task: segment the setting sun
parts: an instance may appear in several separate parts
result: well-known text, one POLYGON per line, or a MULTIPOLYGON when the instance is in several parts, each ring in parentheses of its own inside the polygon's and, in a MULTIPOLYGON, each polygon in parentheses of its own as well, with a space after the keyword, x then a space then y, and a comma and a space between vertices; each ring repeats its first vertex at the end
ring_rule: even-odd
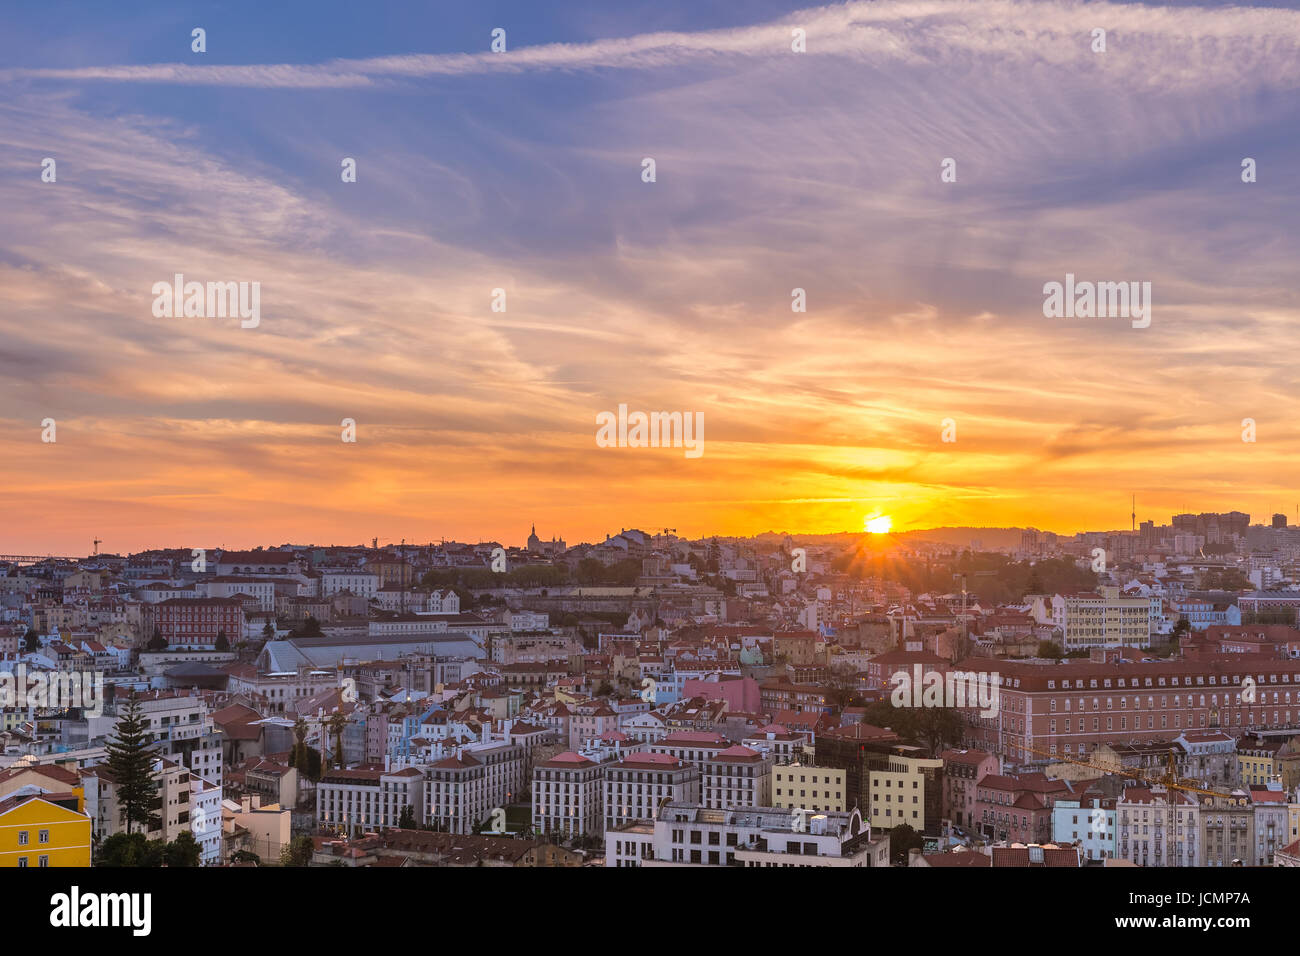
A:
POLYGON ((883 534, 887 533, 891 530, 892 522, 890 517, 886 516, 871 516, 863 520, 865 528, 867 533, 876 534, 883 534))

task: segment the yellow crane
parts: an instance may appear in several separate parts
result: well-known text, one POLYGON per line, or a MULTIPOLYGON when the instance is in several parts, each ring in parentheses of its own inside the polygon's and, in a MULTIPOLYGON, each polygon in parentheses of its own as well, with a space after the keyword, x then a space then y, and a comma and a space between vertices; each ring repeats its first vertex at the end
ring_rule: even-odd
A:
POLYGON ((1168 754, 1165 773, 1153 777, 1150 771, 1131 769, 1116 769, 1074 759, 1021 744, 1021 748, 1032 753, 1060 762, 1064 762, 1094 770, 1103 775, 1115 773, 1139 780, 1145 783, 1163 786, 1169 791, 1175 790, 1223 799, 1232 797, 1233 793, 1197 786, 1195 781, 1186 780, 1177 775, 1172 752, 1168 754))

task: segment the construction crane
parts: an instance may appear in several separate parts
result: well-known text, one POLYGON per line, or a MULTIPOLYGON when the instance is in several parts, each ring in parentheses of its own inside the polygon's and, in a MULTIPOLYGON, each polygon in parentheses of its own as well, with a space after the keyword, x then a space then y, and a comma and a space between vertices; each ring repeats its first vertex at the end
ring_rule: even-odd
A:
POLYGON ((102 542, 102 539, 95 538, 93 541, 93 555, 97 556, 99 552, 99 546, 102 542))
POLYGON ((1060 762, 1064 762, 1094 770, 1102 774, 1117 774, 1139 780, 1145 783, 1163 786, 1169 791, 1175 790, 1223 799, 1233 798, 1233 793, 1196 786, 1194 781, 1190 781, 1180 778, 1177 774, 1172 753, 1168 754, 1165 773, 1153 777, 1149 771, 1133 769, 1115 769, 1073 759, 1069 757, 1044 751, 1021 744, 1020 749, 1060 762))

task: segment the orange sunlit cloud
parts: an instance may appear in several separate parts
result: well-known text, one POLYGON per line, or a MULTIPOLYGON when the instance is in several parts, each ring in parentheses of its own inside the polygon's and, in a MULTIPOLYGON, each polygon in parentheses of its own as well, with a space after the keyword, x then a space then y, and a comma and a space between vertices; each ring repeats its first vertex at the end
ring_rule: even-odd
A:
MULTIPOLYGON (((944 27, 933 4, 867 3, 808 12, 836 40, 825 56, 770 57, 771 25, 695 35, 653 55, 613 43, 540 50, 488 83, 477 60, 358 65, 335 80, 387 70, 385 81, 339 93, 317 72, 247 66, 202 75, 207 95, 232 107, 219 117, 153 115, 132 74, 0 76, 3 234, 0 246, 0 552, 83 554, 98 537, 106 549, 450 538, 521 543, 531 526, 574 543, 637 526, 693 536, 788 531, 897 533, 938 526, 1127 528, 1132 494, 1141 520, 1189 510, 1289 511, 1295 506, 1294 272, 1298 189, 1275 178, 1243 189, 1231 151, 1277 122, 1280 103, 1255 91, 1300 86, 1300 15, 1287 11, 1183 11, 1098 4, 1147 56, 1112 55, 1103 67, 1070 44, 1082 17, 1074 4, 979 1, 954 6, 944 27), (1066 275, 1153 282, 1154 320, 1143 330, 1122 319, 1044 319, 1042 286, 1066 275), (174 276, 260 282, 262 321, 153 317, 150 288, 174 276), (619 407, 704 414, 704 452, 597 445, 596 415, 619 407), (439 125, 393 122, 437 91, 453 72, 465 105, 439 125), (1042 41, 1031 56, 990 24, 1009 11, 1042 41), (339 142, 366 144, 357 184, 338 183, 339 142), (581 70, 601 92, 573 111, 565 69, 581 70), (1235 43, 1270 36, 1253 69, 1234 56, 1235 43), (530 123, 478 122, 502 109, 505 90, 530 123), (60 156, 59 182, 42 184, 31 156, 60 156), (957 156, 957 182, 940 182, 940 159, 957 156), (641 157, 655 155, 659 180, 640 181, 641 157), (1187 69, 1149 70, 1154 53, 1187 69), (45 418, 57 421, 57 442, 40 440, 45 418), (356 421, 356 443, 341 441, 344 418, 356 421), (1169 171, 1174 154, 1193 171, 1169 171)), ((181 66, 154 81, 190 82, 181 66)))

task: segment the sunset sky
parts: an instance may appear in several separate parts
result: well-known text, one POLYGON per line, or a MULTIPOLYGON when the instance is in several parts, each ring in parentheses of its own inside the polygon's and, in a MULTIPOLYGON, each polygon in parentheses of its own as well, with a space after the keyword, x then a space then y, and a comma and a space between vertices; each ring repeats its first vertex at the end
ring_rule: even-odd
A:
POLYGON ((523 541, 530 528, 577 543, 633 526, 685 535, 860 531, 867 516, 890 515, 895 530, 951 525, 1034 526, 1065 532, 1127 526, 1131 492, 1141 521, 1188 510, 1296 511, 1299 434, 1300 13, 1282 8, 974 0, 803 6, 766 0, 536 3, 223 3, 215 9, 170 3, 10 5, 0 43, 0 553, 86 553, 97 536, 106 550, 435 539, 523 541), (261 326, 241 330, 238 319, 154 318, 151 287, 173 278, 261 282, 261 326), (704 451, 596 447, 596 414, 618 407, 704 412, 704 451), (1145 330, 1122 318, 1044 319, 1044 282, 1151 281, 1154 318, 1145 330), (342 158, 358 160, 358 183, 340 182, 342 158), (207 53, 190 53, 192 28, 207 30, 207 53), (507 53, 488 52, 495 27, 507 30, 507 53), (792 288, 807 290, 808 312, 791 313, 792 288), (1241 182, 1242 158, 1256 159, 1259 182, 1241 182), (357 443, 340 441, 341 419, 357 420, 357 443), (792 28, 807 30, 807 53, 790 51, 792 28), (42 158, 56 158, 57 183, 41 182, 42 158), (657 183, 641 182, 642 158, 656 159, 657 183), (956 159, 957 183, 939 181, 944 158, 956 159), (507 312, 491 312, 492 289, 507 290, 507 312), (57 443, 40 441, 44 418, 57 421, 57 443), (1107 29, 1107 52, 1092 52, 1093 28, 1107 29), (943 419, 956 421, 957 442, 941 442, 943 419), (1246 417, 1257 420, 1257 442, 1241 441, 1246 417))

